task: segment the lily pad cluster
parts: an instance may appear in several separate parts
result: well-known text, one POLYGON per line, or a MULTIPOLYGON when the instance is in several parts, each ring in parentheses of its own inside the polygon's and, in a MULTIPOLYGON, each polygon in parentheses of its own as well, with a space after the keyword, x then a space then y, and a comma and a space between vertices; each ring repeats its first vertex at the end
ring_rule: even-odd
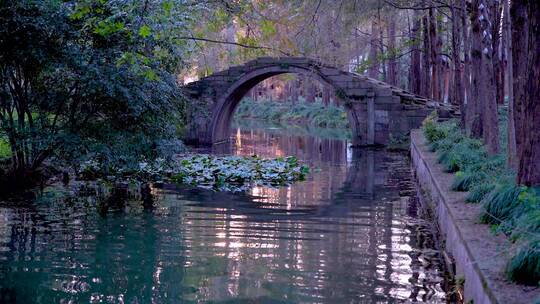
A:
POLYGON ((309 171, 308 167, 299 163, 298 159, 293 156, 282 158, 266 159, 255 156, 244 157, 238 156, 218 156, 203 154, 180 155, 169 161, 160 159, 150 162, 140 162, 137 167, 128 169, 124 168, 103 170, 97 161, 89 161, 81 164, 78 176, 83 179, 93 179, 101 177, 108 178, 132 178, 149 181, 167 181, 221 191, 244 191, 255 185, 280 186, 289 184, 295 181, 304 180, 309 171))
POLYGON ((194 185, 205 188, 229 191, 242 191, 253 185, 267 185, 276 186, 285 185, 298 180, 303 180, 309 171, 308 167, 304 165, 300 165, 296 157, 291 157, 271 159, 264 159, 256 156, 248 157, 231 156, 219 157, 208 155, 194 155, 183 157, 180 161, 181 165, 178 172, 173 175, 173 180, 178 183, 194 185))

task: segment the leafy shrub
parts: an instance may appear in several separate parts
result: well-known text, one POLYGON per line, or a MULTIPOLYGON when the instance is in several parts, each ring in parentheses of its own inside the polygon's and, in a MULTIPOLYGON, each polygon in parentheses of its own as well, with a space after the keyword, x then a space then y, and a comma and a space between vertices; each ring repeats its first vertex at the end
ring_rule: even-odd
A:
POLYGON ((10 131, 10 145, 22 155, 10 163, 12 183, 17 186, 32 186, 29 180, 40 180, 44 165, 54 161, 78 162, 83 150, 91 154, 101 154, 114 161, 134 153, 123 147, 124 139, 143 137, 153 141, 143 141, 136 145, 125 145, 144 151, 155 141, 174 136, 176 131, 166 127, 183 121, 186 101, 177 82, 178 71, 184 67, 184 58, 192 48, 169 37, 190 31, 179 23, 187 24, 195 20, 200 7, 169 4, 166 15, 161 5, 132 0, 120 1, 0 1, 0 66, 3 72, 0 84, 0 158, 6 155, 2 137, 10 131), (145 22, 139 22, 141 9, 145 12, 145 22), (7 83, 19 83, 13 89, 7 83), (119 133, 114 138, 108 133, 119 133), (111 143, 110 138, 120 140, 111 143), (96 146, 100 151, 89 149, 96 146), (12 113, 17 113, 15 120, 12 113))
POLYGON ((451 130, 455 128, 456 121, 449 122, 442 124, 438 124, 437 121, 438 117, 436 112, 434 110, 423 122, 422 128, 425 136, 429 143, 433 143, 443 139, 447 138, 451 130))
POLYGON ((161 158, 170 159, 176 155, 181 153, 185 153, 187 151, 187 147, 185 145, 181 140, 177 139, 167 140, 169 139, 160 139, 155 142, 156 146, 154 151, 157 158, 161 158))
POLYGON ((11 155, 11 149, 9 145, 9 144, 5 138, 1 138, 0 136, 0 159, 9 158, 11 155))

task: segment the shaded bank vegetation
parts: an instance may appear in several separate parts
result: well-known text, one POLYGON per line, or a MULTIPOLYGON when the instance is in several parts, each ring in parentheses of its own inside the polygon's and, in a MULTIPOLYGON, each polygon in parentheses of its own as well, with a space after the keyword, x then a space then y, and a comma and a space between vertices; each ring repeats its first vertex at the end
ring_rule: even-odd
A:
POLYGON ((307 102, 303 98, 296 101, 284 101, 262 100, 255 101, 248 97, 243 99, 237 108, 235 114, 235 119, 247 118, 286 123, 296 123, 307 124, 318 127, 333 128, 349 128, 349 122, 345 110, 341 107, 333 105, 326 105, 319 101, 307 102))
MULTIPOLYGON (((506 234, 514 244, 513 248, 508 248, 510 259, 506 269, 508 277, 514 281, 535 286, 540 283, 540 187, 529 187, 516 184, 516 171, 506 166, 506 136, 501 136, 501 152, 494 155, 489 154, 485 145, 481 140, 475 139, 464 134, 457 121, 450 121, 439 123, 435 121, 436 117, 431 117, 424 122, 423 130, 432 150, 437 152, 439 161, 447 172, 455 173, 455 178, 452 186, 454 191, 468 191, 467 202, 482 204, 483 212, 480 219, 483 223, 491 225, 494 232, 506 234)), ((504 135, 508 124, 505 111, 503 111, 498 124, 504 135)))
MULTIPOLYGON (((3 0, 0 4, 0 191, 16 191, 41 184, 51 175, 92 179, 113 182, 122 179, 146 182, 165 180, 219 190, 241 191, 250 185, 283 185, 303 178, 308 170, 292 158, 262 160, 258 158, 225 158, 205 156, 178 156, 187 151, 179 136, 186 125, 188 100, 182 89, 182 84, 261 56, 304 56, 347 71, 362 74, 436 101, 450 103, 461 109, 461 120, 444 123, 427 120, 425 134, 447 171, 455 173, 454 190, 468 192, 468 202, 482 204, 484 211, 481 220, 514 241, 507 269, 508 277, 517 282, 538 285, 540 270, 539 219, 540 155, 540 1, 451 0, 385 1, 372 0, 298 1, 129 0, 115 1, 93 0, 3 0), (496 109, 507 103, 508 116, 496 109)), ((266 101, 244 102, 238 108, 238 116, 284 122, 308 121, 315 126, 346 128, 349 123, 343 110, 330 104, 334 93, 326 86, 317 88, 302 76, 290 79, 280 100, 299 100, 302 95, 307 101, 272 104, 266 101)), ((403 138, 391 139, 397 145, 407 144, 403 138)), ((260 88, 255 87, 254 96, 260 96, 260 88)), ((384 111, 373 114, 384 117, 384 111)))
MULTIPOLYGON (((535 286, 540 285, 540 143, 538 135, 540 124, 540 1, 491 1, 477 0, 470 3, 463 1, 461 7, 452 7, 454 17, 458 16, 457 9, 461 10, 463 27, 454 25, 453 29, 461 30, 463 35, 453 32, 453 39, 464 38, 464 75, 455 74, 457 99, 461 109, 461 120, 440 124, 431 119, 424 125, 425 134, 433 149, 439 153, 439 160, 448 172, 453 172, 457 175, 452 188, 458 191, 468 191, 467 202, 483 204, 482 222, 492 225, 495 231, 505 233, 514 243, 506 271, 510 280, 535 286), (508 81, 506 94, 505 89, 505 74, 508 81), (506 102, 507 106, 502 110, 500 105, 506 102)), ((463 49, 459 47, 453 50, 458 60, 463 49)))
POLYGON ((103 1, 19 1, 9 0, 0 2, 0 128, 0 149, 5 171, 0 173, 0 183, 3 190, 28 187, 47 172, 46 168, 54 162, 54 167, 65 166, 90 158, 96 158, 126 164, 143 157, 151 157, 159 152, 159 145, 172 144, 176 134, 173 122, 182 121, 184 100, 177 85, 175 76, 182 57, 190 49, 169 38, 186 29, 179 24, 189 24, 196 16, 197 6, 165 6, 155 2, 146 8, 138 1, 107 2, 103 1), (174 24, 162 21, 165 17, 178 20, 174 24))
POLYGON ((333 139, 350 140, 352 137, 352 133, 350 129, 320 127, 316 127, 309 125, 292 124, 280 122, 270 122, 265 120, 245 119, 239 119, 234 121, 232 127, 234 128, 257 129, 263 129, 270 134, 282 134, 302 136, 311 136, 315 135, 320 138, 325 139, 333 139))
MULTIPOLYGON (((205 76, 260 56, 300 56, 316 59, 326 64, 363 74, 435 100, 452 103, 462 109, 462 125, 472 137, 482 139, 491 155, 498 153, 497 106, 507 101, 509 106, 508 163, 516 169, 519 184, 540 185, 540 146, 537 140, 539 111, 538 100, 538 9, 537 1, 449 1, 412 1, 405 6, 393 1, 337 1, 319 1, 316 6, 310 1, 205 1, 187 2, 179 0, 121 1, 71 0, 18 1, 7 0, 0 3, 0 149, 3 158, 2 185, 30 183, 44 173, 47 166, 62 167, 90 159, 130 165, 140 160, 159 157, 162 151, 182 151, 177 136, 185 125, 187 101, 179 84, 205 76)), ((302 76, 291 79, 282 92, 289 95, 279 100, 306 98, 310 102, 320 96, 325 105, 334 97, 326 85, 316 86, 302 76)), ((310 115, 317 125, 342 126, 345 122, 337 110, 331 109, 336 115, 327 115, 299 105, 278 119, 297 119, 300 114, 310 115)), ((278 117, 281 112, 268 109, 269 116, 278 117)))
MULTIPOLYGON (((63 172, 68 176, 74 171, 78 177, 101 178, 111 174, 121 177, 150 175, 140 167, 141 163, 163 160, 170 165, 155 168, 158 175, 171 171, 178 175, 199 159, 178 163, 175 155, 186 152, 186 148, 178 137, 186 123, 185 110, 186 100, 176 77, 187 65, 186 60, 197 45, 186 37, 199 18, 212 7, 206 2, 187 4, 182 1, 122 1, 118 2, 85 0, 69 1, 21 1, 9 0, 0 2, 0 142, 0 192, 20 190, 44 183, 48 177, 63 172)), ((212 172, 218 185, 231 174, 230 170, 212 172)), ((174 181, 191 184, 189 177, 197 181, 197 176, 207 176, 199 171, 174 181)), ((267 163, 261 160, 256 167, 266 173, 267 163)), ((254 160, 237 160, 237 166, 254 160)), ((264 181, 278 183, 279 176, 264 181)))

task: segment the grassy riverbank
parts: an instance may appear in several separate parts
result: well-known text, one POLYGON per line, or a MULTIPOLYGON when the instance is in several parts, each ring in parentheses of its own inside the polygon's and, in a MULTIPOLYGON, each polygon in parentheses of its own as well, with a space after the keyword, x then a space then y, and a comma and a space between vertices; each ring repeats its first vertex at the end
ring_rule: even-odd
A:
POLYGON ((333 105, 325 105, 321 102, 307 103, 302 100, 294 102, 289 101, 281 102, 277 102, 270 100, 255 101, 250 98, 244 98, 236 110, 235 118, 245 118, 258 119, 276 122, 289 123, 303 123, 318 127, 335 128, 348 128, 349 124, 346 113, 343 108, 333 105))
POLYGON ((506 271, 509 279, 513 281, 530 285, 538 285, 540 281, 540 188, 527 187, 516 184, 515 172, 506 166, 506 117, 503 112, 499 123, 501 128, 501 153, 493 156, 489 156, 481 140, 471 138, 464 134, 457 121, 437 122, 434 117, 429 117, 424 123, 423 130, 432 150, 437 152, 439 161, 444 167, 447 172, 455 173, 455 179, 452 187, 454 191, 468 191, 467 202, 482 204, 483 212, 480 221, 491 226, 494 233, 504 233, 514 244, 513 248, 508 248, 511 252, 506 271))
POLYGON ((297 136, 312 136, 314 135, 322 139, 328 139, 351 140, 352 137, 352 133, 350 129, 319 127, 311 125, 303 125, 291 123, 270 121, 259 119, 242 119, 240 120, 235 120, 232 125, 232 128, 259 129, 263 129, 270 134, 283 134, 297 136))

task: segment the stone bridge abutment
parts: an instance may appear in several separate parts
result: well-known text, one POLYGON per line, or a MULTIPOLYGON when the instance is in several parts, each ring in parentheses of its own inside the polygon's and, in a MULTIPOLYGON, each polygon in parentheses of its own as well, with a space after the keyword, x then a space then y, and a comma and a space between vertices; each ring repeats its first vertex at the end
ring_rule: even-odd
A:
POLYGON ((386 145, 392 137, 396 138, 407 135, 414 128, 418 128, 425 117, 437 108, 453 115, 454 109, 407 92, 380 81, 325 65, 311 59, 294 57, 282 57, 278 58, 264 57, 222 71, 188 84, 184 87, 192 99, 188 108, 188 124, 187 141, 202 144, 214 144, 228 140, 230 135, 230 124, 237 106, 246 93, 258 83, 273 76, 287 73, 304 74, 334 88, 337 97, 347 112, 353 136, 353 145, 386 145))

